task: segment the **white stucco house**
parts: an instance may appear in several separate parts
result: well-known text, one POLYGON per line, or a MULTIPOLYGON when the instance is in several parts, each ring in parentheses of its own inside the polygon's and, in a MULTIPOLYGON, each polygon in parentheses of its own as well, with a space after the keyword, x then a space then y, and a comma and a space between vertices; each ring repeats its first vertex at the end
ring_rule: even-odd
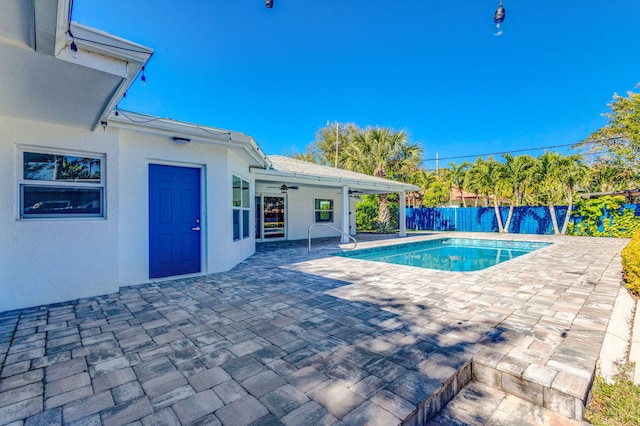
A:
MULTIPOLYGON (((61 302, 118 291, 119 287, 178 277, 226 271, 254 253, 256 242, 306 238, 312 224, 332 225, 313 228, 313 237, 335 236, 346 242, 347 234, 355 234, 355 203, 353 193, 403 193, 417 189, 410 185, 276 156, 268 157, 251 137, 242 133, 114 109, 153 53, 152 49, 70 21, 71 0, 4 0, 0 23, 0 269, 0 311, 61 302)), ((404 208, 401 204, 400 235, 404 235, 404 208)))

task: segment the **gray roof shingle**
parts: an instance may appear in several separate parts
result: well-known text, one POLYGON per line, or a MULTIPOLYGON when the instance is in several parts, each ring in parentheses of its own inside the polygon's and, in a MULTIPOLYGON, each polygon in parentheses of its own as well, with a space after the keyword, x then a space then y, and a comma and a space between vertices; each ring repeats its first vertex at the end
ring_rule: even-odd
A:
POLYGON ((281 172, 283 177, 292 174, 299 178, 314 178, 326 181, 327 184, 332 183, 334 187, 336 182, 348 183, 354 187, 362 187, 391 189, 394 191, 406 191, 419 190, 416 186, 397 181, 382 178, 338 168, 330 167, 300 160, 289 157, 276 155, 267 156, 272 165, 269 174, 274 175, 274 179, 281 172))

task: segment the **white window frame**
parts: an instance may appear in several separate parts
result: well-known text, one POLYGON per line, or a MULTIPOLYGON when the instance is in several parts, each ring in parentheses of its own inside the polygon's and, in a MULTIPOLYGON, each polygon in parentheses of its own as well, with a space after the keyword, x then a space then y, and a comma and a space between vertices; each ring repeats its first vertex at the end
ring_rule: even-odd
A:
POLYGON ((106 154, 102 153, 54 149, 44 147, 28 146, 18 147, 18 159, 17 163, 18 183, 18 197, 19 219, 24 220, 63 219, 72 220, 89 218, 90 219, 106 219, 106 154), (85 213, 39 214, 35 215, 25 214, 25 190, 29 188, 41 188, 81 190, 99 190, 99 213, 85 213), (83 180, 79 179, 71 180, 53 180, 25 179, 24 164, 25 153, 88 158, 99 160, 100 170, 100 180, 83 180))
POLYGON ((314 223, 320 224, 325 223, 330 224, 335 222, 335 200, 331 198, 322 197, 314 198, 314 223), (316 208, 317 201, 329 201, 331 204, 331 210, 325 210, 316 208), (331 220, 327 221, 318 221, 318 213, 322 213, 325 212, 331 212, 331 220))
POLYGON ((251 182, 238 175, 234 174, 233 173, 231 182, 232 190, 232 232, 235 233, 234 225, 235 217, 235 213, 237 210, 239 217, 239 221, 238 225, 239 229, 239 237, 237 238, 232 234, 233 242, 241 241, 252 237, 250 232, 251 224, 251 215, 250 211, 251 205, 251 182), (234 192, 235 188, 234 183, 237 178, 240 182, 240 192, 239 205, 236 205, 236 201, 234 192), (246 183, 246 190, 248 195, 246 200, 243 195, 245 188, 246 183), (246 224, 244 219, 246 214, 248 216, 248 220, 246 224), (248 205, 244 205, 246 201, 248 205))

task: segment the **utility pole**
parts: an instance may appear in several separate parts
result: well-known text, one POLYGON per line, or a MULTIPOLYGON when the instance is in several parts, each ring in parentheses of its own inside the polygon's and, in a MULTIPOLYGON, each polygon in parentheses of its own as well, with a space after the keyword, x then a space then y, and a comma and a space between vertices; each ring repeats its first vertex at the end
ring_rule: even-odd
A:
POLYGON ((436 151, 435 157, 436 161, 436 176, 439 177, 439 164, 438 159, 439 155, 436 151))
POLYGON ((339 137, 339 124, 336 120, 336 142, 335 161, 335 168, 338 168, 338 155, 339 137))

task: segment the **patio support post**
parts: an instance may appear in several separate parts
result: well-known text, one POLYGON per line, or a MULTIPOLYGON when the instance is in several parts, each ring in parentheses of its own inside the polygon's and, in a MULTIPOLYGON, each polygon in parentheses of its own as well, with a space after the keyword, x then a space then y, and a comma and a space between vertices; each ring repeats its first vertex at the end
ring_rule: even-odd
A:
POLYGON ((406 235, 406 191, 401 191, 399 195, 399 218, 398 222, 399 228, 399 237, 405 237, 406 235))
POLYGON ((342 232, 340 242, 343 243, 347 243, 350 241, 348 235, 349 237, 349 226, 350 222, 349 213, 349 189, 347 186, 343 186, 341 191, 342 199, 342 232))

